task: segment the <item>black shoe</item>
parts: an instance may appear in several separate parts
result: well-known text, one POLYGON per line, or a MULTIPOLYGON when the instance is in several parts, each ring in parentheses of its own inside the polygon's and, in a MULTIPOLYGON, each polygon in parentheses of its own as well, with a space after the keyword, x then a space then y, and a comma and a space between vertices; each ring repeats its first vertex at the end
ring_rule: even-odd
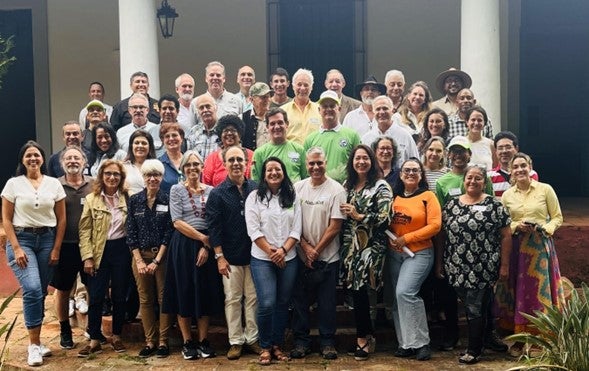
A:
POLYGON ((215 352, 210 345, 209 340, 205 339, 197 345, 197 351, 200 358, 211 358, 216 356, 215 352))
POLYGON ((168 346, 162 345, 160 345, 157 349, 156 353, 155 354, 157 358, 165 358, 169 356, 170 352, 168 346))
POLYGON ((60 347, 64 349, 73 349, 74 347, 74 343, 72 339, 72 333, 70 332, 68 333, 61 333, 60 336, 60 347))
POLYGON ((459 339, 457 338, 459 337, 452 337, 448 338, 445 338, 441 343, 438 348, 439 350, 444 351, 451 351, 455 349, 458 344, 459 339))
POLYGON ((502 339, 497 333, 495 330, 494 330, 489 333, 488 332, 485 338, 484 345, 485 349, 490 349, 496 352, 507 352, 508 348, 508 346, 504 343, 502 339))
POLYGON ((415 355, 416 354, 415 350, 411 348, 407 349, 400 347, 392 354, 396 357, 403 358, 411 357, 415 355))
POLYGON ((184 344, 182 348, 182 354, 184 359, 186 360, 190 360, 197 359, 198 357, 198 353, 194 341, 190 340, 185 343, 184 344))
POLYGON ((362 361, 367 360, 369 355, 368 350, 369 343, 367 342, 364 346, 361 347, 357 344, 356 349, 354 353, 354 359, 357 361, 362 361))
POLYGON ((336 350, 333 346, 329 345, 327 345, 321 350, 321 354, 324 359, 329 360, 333 360, 337 359, 338 355, 336 350))
POLYGON ((146 346, 139 352, 138 356, 142 358, 146 358, 152 356, 157 350, 156 346, 152 347, 146 346))
POLYGON ((429 345, 425 345, 415 350, 416 354, 416 359, 419 361, 425 361, 431 359, 431 350, 429 345))
POLYGON ((290 353, 290 357, 294 359, 301 359, 306 357, 307 355, 311 353, 310 349, 301 345, 297 345, 290 353))

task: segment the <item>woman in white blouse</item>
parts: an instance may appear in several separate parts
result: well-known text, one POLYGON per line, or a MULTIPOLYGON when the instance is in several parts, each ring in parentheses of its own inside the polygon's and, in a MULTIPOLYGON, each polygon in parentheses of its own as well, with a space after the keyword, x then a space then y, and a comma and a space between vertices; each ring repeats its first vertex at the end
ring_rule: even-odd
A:
POLYGON ((261 173, 263 177, 257 190, 249 194, 245 206, 245 214, 248 233, 252 241, 252 256, 250 266, 258 301, 257 319, 260 345, 263 350, 259 358, 259 364, 268 365, 273 358, 283 362, 289 358, 281 350, 288 317, 288 306, 298 271, 295 244, 300 238, 302 224, 300 208, 297 202, 294 188, 288 176, 284 163, 276 157, 270 157, 264 161, 261 173))

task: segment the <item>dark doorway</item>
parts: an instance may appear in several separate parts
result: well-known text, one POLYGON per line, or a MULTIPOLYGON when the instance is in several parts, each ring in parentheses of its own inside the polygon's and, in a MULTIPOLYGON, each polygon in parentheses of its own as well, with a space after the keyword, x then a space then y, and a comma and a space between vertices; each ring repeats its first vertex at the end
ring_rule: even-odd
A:
POLYGON ((535 168, 539 172, 541 181, 551 184, 559 196, 589 196, 589 152, 587 148, 589 132, 585 111, 589 92, 589 24, 587 20, 589 13, 589 2, 580 0, 561 3, 548 0, 523 0, 521 12, 520 45, 520 148, 532 156, 535 168))
POLYGON ((3 140, 0 149, 0 154, 3 164, 0 168, 0 183, 3 187, 5 183, 14 173, 16 167, 18 151, 23 144, 28 140, 36 138, 35 119, 35 107, 32 32, 32 15, 31 10, 12 10, 8 11, 0 11, 0 35, 6 38, 13 34, 15 45, 10 54, 18 59, 10 66, 8 72, 4 77, 0 94, 0 136, 3 140))
POLYGON ((312 99, 316 100, 321 92, 325 90, 324 81, 326 72, 333 68, 339 69, 346 79, 345 95, 352 96, 355 83, 364 79, 365 67, 364 37, 365 5, 365 0, 272 0, 268 2, 269 28, 269 48, 270 52, 269 67, 271 71, 278 66, 285 68, 292 75, 298 68, 306 68, 312 70, 315 82, 312 99))

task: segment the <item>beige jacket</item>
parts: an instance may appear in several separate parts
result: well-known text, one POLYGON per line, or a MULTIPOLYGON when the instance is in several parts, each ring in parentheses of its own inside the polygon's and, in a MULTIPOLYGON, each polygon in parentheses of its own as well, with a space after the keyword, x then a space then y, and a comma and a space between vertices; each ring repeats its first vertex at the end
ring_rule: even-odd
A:
MULTIPOLYGON (((90 258, 94 258, 95 268, 99 268, 106 243, 108 231, 111 221, 111 215, 101 196, 91 193, 86 196, 83 210, 79 224, 79 235, 80 239, 79 243, 82 262, 90 258)), ((119 198, 118 208, 123 210, 123 222, 126 223, 127 211, 127 203, 124 195, 122 193, 119 198)))

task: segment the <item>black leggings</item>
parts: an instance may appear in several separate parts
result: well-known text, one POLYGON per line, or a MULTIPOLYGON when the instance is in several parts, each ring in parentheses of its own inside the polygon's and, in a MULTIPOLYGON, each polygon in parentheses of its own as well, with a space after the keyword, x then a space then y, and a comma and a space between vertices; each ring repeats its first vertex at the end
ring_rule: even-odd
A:
POLYGON ((354 314, 356 323, 357 333, 357 338, 364 338, 368 335, 372 335, 373 333, 372 323, 370 317, 370 307, 368 294, 367 287, 365 286, 358 290, 351 290, 353 299, 354 307, 354 314))

